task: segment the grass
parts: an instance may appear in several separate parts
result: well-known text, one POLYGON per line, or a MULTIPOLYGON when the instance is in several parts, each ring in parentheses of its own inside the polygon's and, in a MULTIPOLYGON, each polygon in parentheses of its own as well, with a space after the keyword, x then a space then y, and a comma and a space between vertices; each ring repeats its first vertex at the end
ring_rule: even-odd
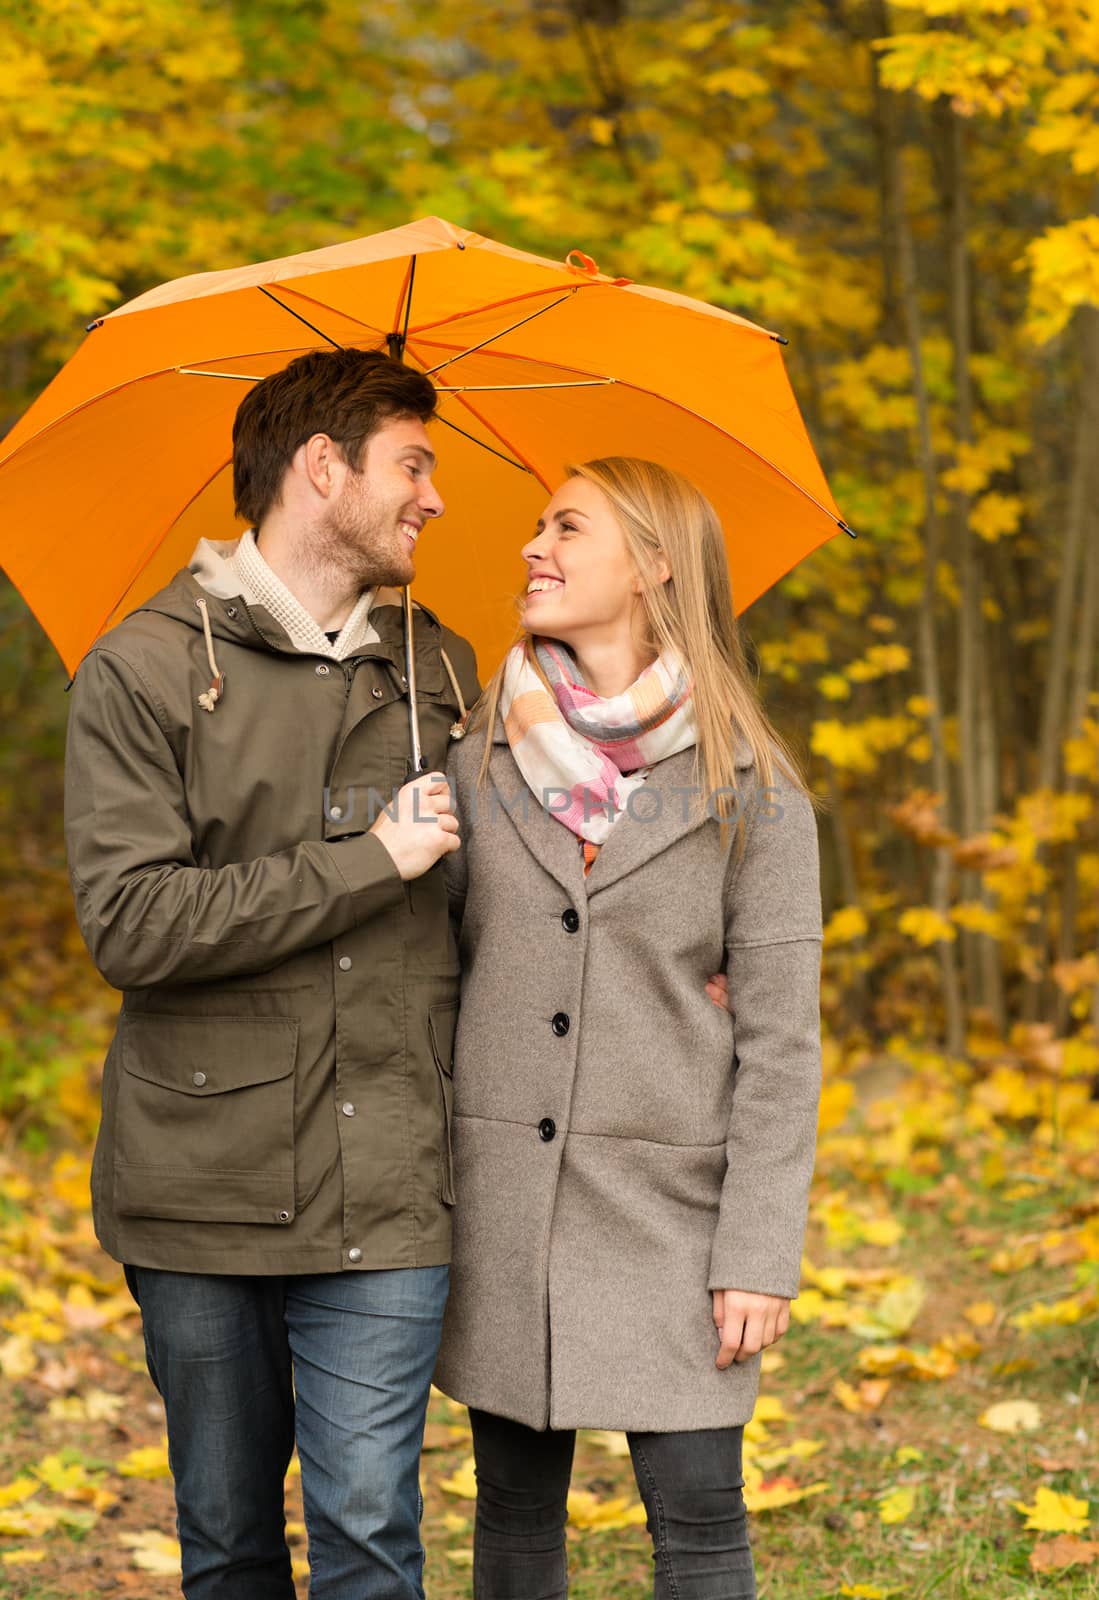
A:
MULTIPOLYGON (((801 1489, 823 1479, 826 1491, 752 1516, 760 1600, 829 1600, 847 1588, 909 1600, 1022 1600, 1040 1596, 1099 1600, 1099 1564, 1039 1574, 1030 1555, 1053 1536, 1028 1532, 1015 1505, 1043 1486, 1090 1503, 1089 1537, 1096 1536, 1099 1484, 1094 1395, 1099 1376, 1099 1322, 1093 1310, 1076 1323, 1020 1329, 1010 1319, 1021 1310, 1083 1290, 1099 1278, 1099 1157, 1087 1139, 1070 1149, 1051 1148, 1038 1123, 989 1127, 977 1136, 944 1122, 937 1145, 920 1136, 900 1163, 887 1145, 916 1113, 914 1099, 860 1119, 857 1109, 823 1139, 806 1255, 815 1269, 840 1268, 815 1312, 809 1290, 798 1304, 810 1319, 796 1324, 768 1362, 762 1392, 782 1402, 788 1420, 770 1421, 752 1448, 770 1455, 800 1440, 822 1441, 818 1454, 763 1469, 801 1489), (892 1343, 920 1351, 953 1351, 950 1375, 923 1380, 896 1374, 878 1403, 850 1411, 837 1399, 836 1381, 857 1391, 867 1354, 892 1343), (927 1294, 911 1326, 872 1341, 865 1319, 884 1312, 882 1273, 901 1283, 917 1278, 927 1294), (1037 1431, 1006 1436, 979 1425, 989 1405, 1017 1397, 1036 1402, 1043 1418, 1037 1431), (895 1524, 881 1520, 880 1497, 897 1487, 913 1490, 912 1513, 895 1524), (977 1302, 991 1303, 988 1322, 975 1327, 965 1314, 977 1302)), ((43 1553, 32 1566, 0 1562, 0 1600, 71 1600, 89 1595, 164 1600, 179 1593, 177 1578, 136 1568, 121 1535, 174 1530, 170 1481, 122 1476, 118 1464, 134 1448, 158 1445, 163 1431, 156 1395, 143 1372, 137 1318, 88 1328, 78 1312, 85 1274, 114 1275, 90 1236, 83 1177, 63 1161, 10 1145, 0 1166, 0 1363, 12 1361, 10 1340, 29 1328, 23 1366, 0 1385, 0 1529, 4 1529, 4 1488, 66 1449, 113 1499, 82 1533, 59 1525, 3 1537, 3 1554, 43 1553), (56 1401, 94 1393, 119 1396, 118 1416, 94 1420, 63 1415, 56 1401)), ((445 1489, 470 1452, 461 1409, 434 1395, 423 1462, 429 1600, 463 1600, 471 1594, 472 1501, 445 1489)), ((573 1600, 644 1600, 651 1592, 651 1557, 643 1528, 568 1529, 573 1600)), ((582 1434, 573 1483, 604 1500, 635 1492, 629 1462, 582 1434)), ((24 1504, 55 1510, 69 1502, 44 1488, 24 1504)), ((300 1483, 288 1480, 288 1515, 300 1524, 300 1483)), ((91 1292, 92 1305, 110 1303, 108 1285, 91 1292)), ((302 1561, 304 1534, 293 1531, 293 1554, 302 1561)))

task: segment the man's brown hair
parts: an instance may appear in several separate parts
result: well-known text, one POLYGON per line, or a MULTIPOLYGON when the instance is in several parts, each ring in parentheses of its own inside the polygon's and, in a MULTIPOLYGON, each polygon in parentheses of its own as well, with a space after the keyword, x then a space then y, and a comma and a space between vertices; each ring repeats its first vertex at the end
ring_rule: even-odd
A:
POLYGON ((359 471, 365 442, 388 420, 411 417, 427 422, 435 413, 437 395, 430 379, 378 350, 334 349, 309 352, 257 383, 238 407, 233 429, 233 483, 236 514, 256 528, 279 499, 283 478, 298 448, 315 434, 324 433, 333 439, 354 471, 359 471))

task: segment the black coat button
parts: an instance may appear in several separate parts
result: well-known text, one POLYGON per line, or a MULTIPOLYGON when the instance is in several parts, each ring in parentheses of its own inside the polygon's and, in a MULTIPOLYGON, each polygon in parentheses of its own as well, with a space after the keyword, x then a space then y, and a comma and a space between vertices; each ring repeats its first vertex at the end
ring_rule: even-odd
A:
POLYGON ((556 1132, 556 1125, 553 1119, 547 1117, 541 1120, 538 1126, 538 1133, 541 1140, 548 1143, 554 1139, 556 1132))
POLYGON ((580 924, 580 918, 578 913, 574 908, 570 907, 564 911, 561 918, 561 922, 564 929, 567 933, 574 934, 579 930, 580 924))
POLYGON ((570 1019, 568 1015, 564 1013, 556 1013, 551 1020, 551 1027, 554 1034, 559 1037, 563 1037, 568 1034, 570 1027, 570 1019))

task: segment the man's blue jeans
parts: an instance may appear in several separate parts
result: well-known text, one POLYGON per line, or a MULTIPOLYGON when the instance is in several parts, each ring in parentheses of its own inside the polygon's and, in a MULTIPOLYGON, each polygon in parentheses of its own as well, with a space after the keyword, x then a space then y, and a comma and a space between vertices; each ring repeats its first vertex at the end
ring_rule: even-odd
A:
POLYGON ((448 1282, 448 1268, 442 1267, 271 1278, 187 1274, 127 1267, 127 1280, 142 1310, 148 1370, 165 1403, 186 1600, 291 1600, 295 1593, 284 1532, 284 1477, 296 1438, 309 1546, 311 1600, 423 1600, 419 1455, 448 1282))

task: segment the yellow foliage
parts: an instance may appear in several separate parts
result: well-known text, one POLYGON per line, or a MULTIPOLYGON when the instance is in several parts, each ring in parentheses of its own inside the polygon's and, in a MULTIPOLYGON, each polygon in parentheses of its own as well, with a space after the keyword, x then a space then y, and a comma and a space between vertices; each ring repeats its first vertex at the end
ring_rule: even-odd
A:
POLYGON ((20 1477, 5 1485, 0 1485, 0 1509, 23 1503, 37 1494, 40 1488, 40 1483, 35 1479, 25 1477, 20 1477))
POLYGON ((1017 533, 1024 513, 1023 501, 1016 496, 1008 496, 993 491, 980 497, 970 512, 969 523, 970 529, 986 542, 995 542, 1002 536, 1017 533))
POLYGON ((133 1565, 143 1570, 167 1576, 177 1577, 180 1571, 181 1557, 179 1544, 175 1539, 156 1530, 150 1530, 137 1534, 119 1534, 119 1544, 130 1550, 133 1565))
POLYGON ((949 912, 950 920, 957 925, 971 931, 981 932, 999 940, 1008 936, 1008 927, 1002 915, 979 901, 961 902, 952 907, 949 912))
POLYGON ((1099 720, 1085 717, 1082 722, 1079 733, 1063 743, 1062 750, 1066 774, 1093 780, 1099 772, 1099 720))
POLYGON ((862 1319, 852 1324, 852 1331, 861 1338, 873 1340, 894 1340, 909 1331, 923 1306, 927 1293, 925 1285, 915 1277, 901 1276, 894 1283, 862 1319))
POLYGON ((571 1525, 590 1531, 607 1531, 634 1526, 644 1526, 647 1517, 642 1503, 624 1496, 601 1501, 594 1493, 582 1490, 570 1490, 568 1496, 568 1515, 571 1525))
POLYGON ((915 1489, 910 1486, 899 1486, 879 1496, 878 1505, 880 1522, 889 1525, 904 1522, 911 1514, 915 1505, 915 1489))
POLYGON ((1025 1528, 1030 1531, 1079 1533, 1088 1526, 1088 1501, 1041 1486, 1037 1488, 1033 1504, 1017 1501, 1012 1502, 1015 1508, 1026 1517, 1025 1528))
POLYGON ((995 1321, 997 1314, 997 1308, 994 1302, 986 1300, 971 1303, 962 1313, 973 1326, 981 1328, 988 1327, 995 1321))
POLYGON ((847 677, 853 682, 871 681, 885 675, 906 669, 910 665, 911 657, 910 651, 903 645, 894 643, 871 646, 864 657, 851 663, 846 670, 847 677))
POLYGON ((957 932, 951 921, 930 907, 914 907, 904 911, 898 920, 899 931, 914 939, 921 946, 929 946, 941 941, 951 942, 957 938, 957 932))
POLYGON ((859 723, 848 724, 833 719, 813 722, 810 745, 814 753, 827 758, 839 769, 872 774, 877 768, 880 755, 901 747, 918 730, 908 717, 871 717, 859 723))
POLYGON ((868 921, 864 910, 859 906, 850 905, 838 908, 829 919, 824 929, 824 942, 826 946, 831 946, 851 943, 866 936, 868 929, 868 921))
POLYGON ((767 94, 769 86, 766 79, 760 74, 750 69, 738 67, 729 67, 704 75, 701 80, 702 87, 711 95, 725 94, 737 99, 744 99, 767 94))
POLYGON ((999 1402, 985 1410, 978 1418, 979 1425, 997 1432, 1010 1433, 1020 1431, 1033 1431, 1040 1427, 1042 1418, 1040 1408, 1028 1399, 999 1402))
POLYGON ((1099 304, 1099 216, 1094 215, 1052 227, 1027 247, 1026 260, 1030 273, 1027 331, 1039 342, 1047 340, 1064 329, 1077 306, 1099 304))
POLYGON ((452 1476, 439 1480, 439 1486, 444 1492, 463 1498, 475 1500, 477 1492, 474 1458, 471 1454, 461 1464, 452 1476))
POLYGON ((122 1476, 150 1479, 171 1477, 166 1445, 161 1445, 134 1449, 117 1464, 117 1470, 122 1476))
POLYGON ((844 700, 850 697, 851 689, 848 679, 838 673, 829 673, 818 679, 817 685, 821 692, 826 698, 837 701, 844 700))
POLYGON ((1015 1314, 1008 1319, 1011 1325, 1021 1331, 1054 1326, 1071 1326, 1099 1314, 1099 1286, 1093 1286, 1074 1295, 1053 1302, 1038 1304, 1015 1314))

